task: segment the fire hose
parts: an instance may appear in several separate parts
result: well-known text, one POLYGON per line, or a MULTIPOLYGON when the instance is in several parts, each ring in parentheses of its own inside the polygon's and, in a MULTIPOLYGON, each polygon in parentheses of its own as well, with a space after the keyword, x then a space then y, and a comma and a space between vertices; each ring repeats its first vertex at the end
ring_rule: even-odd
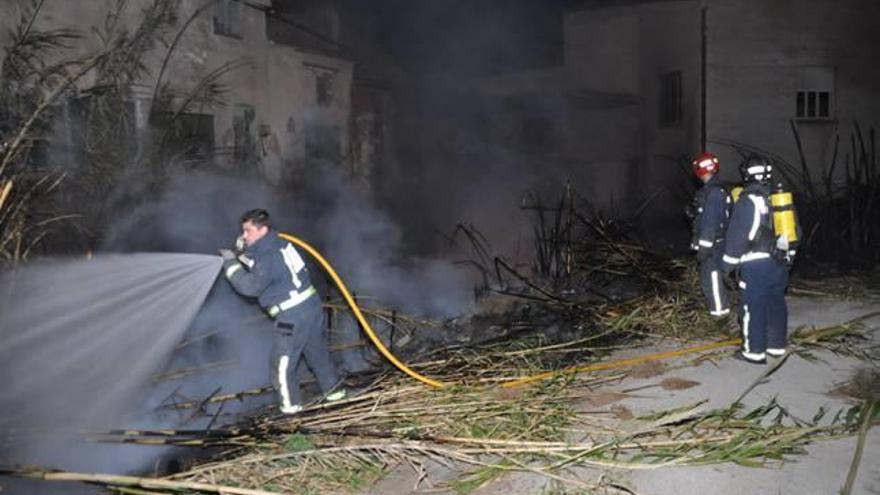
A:
MULTIPOLYGON (((411 377, 427 385, 437 388, 444 388, 446 384, 419 374, 395 357, 381 341, 361 311, 353 297, 335 270, 325 258, 313 247, 300 239, 285 233, 278 233, 280 237, 294 244, 309 253, 322 267, 332 279, 343 296, 362 328, 378 351, 396 367, 411 377)), ((632 366, 646 362, 668 359, 688 354, 734 346, 741 343, 741 339, 731 339, 718 342, 709 343, 666 352, 657 353, 631 358, 582 366, 576 366, 515 379, 503 384, 503 388, 512 388, 566 374, 614 369, 632 366)))
POLYGON ((280 237, 294 244, 309 253, 322 267, 331 278, 354 314, 361 327, 378 351, 396 367, 411 377, 432 387, 441 388, 445 386, 442 382, 426 377, 414 371, 394 356, 382 342, 364 316, 350 292, 335 270, 325 258, 314 248, 305 242, 289 234, 279 232, 280 237))

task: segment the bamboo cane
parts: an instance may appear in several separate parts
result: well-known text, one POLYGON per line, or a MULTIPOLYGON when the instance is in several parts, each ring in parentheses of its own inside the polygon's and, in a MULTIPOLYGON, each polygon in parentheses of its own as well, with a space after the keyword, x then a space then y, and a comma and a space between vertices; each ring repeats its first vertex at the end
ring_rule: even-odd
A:
POLYGON ((267 491, 204 483, 119 475, 91 473, 35 471, 19 471, 12 469, 0 469, 0 473, 11 476, 52 481, 67 481, 92 483, 110 486, 121 486, 138 487, 148 489, 164 489, 176 491, 192 491, 214 493, 225 495, 277 495, 267 491))
POLYGON ((10 193, 13 186, 13 180, 9 180, 4 182, 0 182, 0 211, 3 211, 3 206, 10 193))

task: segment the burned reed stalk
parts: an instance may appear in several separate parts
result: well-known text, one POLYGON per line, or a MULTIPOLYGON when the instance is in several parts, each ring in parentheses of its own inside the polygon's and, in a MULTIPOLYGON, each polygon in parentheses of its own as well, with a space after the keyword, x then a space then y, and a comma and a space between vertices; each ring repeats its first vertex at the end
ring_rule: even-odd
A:
MULTIPOLYGON (((703 411, 696 408, 664 412, 618 424, 595 416, 581 417, 569 406, 575 390, 594 391, 605 375, 571 375, 565 380, 552 380, 509 394, 494 388, 461 386, 434 393, 389 374, 368 392, 338 403, 313 405, 295 417, 268 417, 249 427, 146 432, 117 436, 114 441, 196 447, 243 447, 252 454, 201 466, 174 477, 194 482, 239 483, 255 490, 264 488, 260 480, 275 479, 287 486, 316 482, 328 466, 345 465, 354 458, 381 466, 386 456, 418 462, 425 457, 466 462, 489 470, 505 462, 514 462, 505 469, 545 470, 564 477, 564 469, 583 465, 654 469, 666 465, 734 462, 761 465, 795 453, 817 439, 853 434, 856 428, 840 412, 829 425, 780 423, 776 418, 790 418, 786 411, 773 403, 748 411, 736 406, 723 410, 703 411), (569 441, 564 432, 575 424, 590 440, 569 441), (302 447, 289 447, 300 442, 302 447)), ((519 345, 509 341, 473 349, 460 349, 425 365, 453 369, 449 376, 466 383, 486 376, 486 370, 521 377, 537 365, 524 359, 548 355, 561 346, 519 345)), ((845 327, 820 329, 794 338, 799 343, 816 343, 856 331, 855 322, 845 327)), ((618 318, 634 318, 623 308, 616 313, 618 318)), ((679 312, 697 311, 679 301, 679 312)), ((346 467, 347 476, 359 469, 357 463, 346 467)), ((326 484, 325 491, 339 490, 337 485, 326 484)), ((606 316, 614 306, 609 305, 601 309, 606 316)), ((621 327, 609 326, 606 331, 619 332, 621 327)))
POLYGON ((857 444, 844 486, 841 491, 841 495, 850 495, 852 491, 858 471, 865 445, 868 432, 874 419, 874 412, 878 405, 874 400, 867 400, 863 406, 859 421, 860 425, 857 437, 857 444))
POLYGON ((68 472, 36 471, 20 471, 6 468, 0 470, 0 474, 24 478, 38 479, 48 481, 82 482, 106 486, 125 486, 152 489, 171 490, 177 492, 190 492, 213 493, 224 495, 274 495, 274 493, 262 490, 226 486, 207 483, 183 481, 105 474, 68 472))
POLYGON ((852 268, 857 259, 872 267, 879 259, 875 244, 880 235, 880 205, 877 198, 880 193, 880 180, 876 166, 875 132, 873 128, 868 130, 867 139, 858 121, 854 123, 841 161, 840 136, 836 134, 829 164, 821 169, 819 176, 823 188, 821 195, 816 188, 801 145, 800 135, 796 125, 791 124, 802 166, 797 180, 791 184, 796 187, 800 218, 805 231, 804 254, 815 259, 833 259, 837 267, 852 268), (837 164, 842 161, 842 174, 837 174, 837 164))

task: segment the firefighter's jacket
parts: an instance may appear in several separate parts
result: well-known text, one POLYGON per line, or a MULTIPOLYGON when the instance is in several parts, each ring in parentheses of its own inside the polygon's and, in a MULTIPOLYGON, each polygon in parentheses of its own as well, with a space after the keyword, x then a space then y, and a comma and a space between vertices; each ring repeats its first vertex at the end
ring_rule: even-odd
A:
POLYGON ((695 205, 696 215, 694 219, 693 231, 692 248, 698 252, 698 258, 707 258, 713 250, 722 249, 725 238, 725 230, 727 226, 731 202, 730 194, 716 174, 698 191, 695 197, 695 205))
POLYGON ((745 186, 738 200, 734 206, 729 225, 727 231, 723 259, 725 271, 730 272, 742 265, 756 260, 770 258, 775 242, 772 225, 771 209, 769 199, 770 185, 754 182, 745 186))
POLYGON ((236 292, 245 296, 257 298, 261 306, 274 318, 284 321, 284 312, 294 308, 317 293, 310 280, 308 270, 301 256, 289 242, 279 237, 276 232, 270 230, 265 236, 249 247, 236 259, 227 261, 224 265, 224 274, 236 292))

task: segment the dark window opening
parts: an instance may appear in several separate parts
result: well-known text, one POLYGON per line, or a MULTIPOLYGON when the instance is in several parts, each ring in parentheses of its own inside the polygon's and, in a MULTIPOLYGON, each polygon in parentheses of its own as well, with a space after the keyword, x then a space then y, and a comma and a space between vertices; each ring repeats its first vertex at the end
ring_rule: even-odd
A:
POLYGON ((192 159, 209 159, 212 154, 214 146, 214 126, 213 115, 207 114, 180 114, 177 119, 176 131, 185 149, 185 157, 192 159))
MULTIPOLYGON (((295 47, 308 51, 322 53, 337 53, 340 48, 339 42, 340 20, 338 8, 330 2, 300 1, 289 1, 272 1, 272 9, 266 16, 267 37, 270 41, 295 47)), ((367 14, 366 10, 359 15, 367 14)), ((353 21, 357 23, 362 21, 353 21)))
POLYGON ((240 165, 246 165, 255 158, 256 150, 255 110, 251 105, 243 104, 237 104, 234 109, 233 120, 234 145, 233 156, 240 165))
MULTIPOLYGON (((89 97, 77 98, 69 95, 61 104, 56 105, 50 126, 37 132, 31 142, 31 146, 26 155, 27 167, 34 169, 40 169, 60 165, 60 160, 69 168, 77 167, 83 163, 86 155, 86 130, 90 99, 89 97)), ((132 135, 132 127, 125 125, 129 120, 124 111, 117 115, 123 125, 116 128, 123 129, 123 135, 132 135)))
POLYGON ((214 149, 214 115, 206 114, 184 113, 174 114, 161 112, 154 114, 151 118, 151 123, 154 129, 163 131, 165 138, 164 144, 168 152, 181 155, 188 160, 207 160, 212 157, 214 149))
POLYGON ((215 0, 213 21, 214 33, 220 35, 237 38, 241 38, 241 4, 236 0, 215 0))
POLYGON ((213 151, 214 143, 214 127, 213 116, 208 114, 179 114, 173 122, 172 133, 175 139, 184 150, 184 154, 187 158, 194 159, 209 159, 213 151))
POLYGON ((796 117, 804 119, 826 119, 831 118, 831 103, 829 91, 798 91, 796 97, 796 117))
POLYGON ((660 76, 659 113, 659 123, 661 127, 672 126, 679 124, 682 120, 683 116, 682 101, 682 71, 672 71, 660 76))
POLYGON ((341 158, 340 152, 341 146, 341 131, 340 126, 322 125, 314 125, 306 129, 305 136, 305 145, 307 158, 316 161, 327 161, 333 163, 338 163, 341 158))
POLYGON ((324 107, 330 106, 332 99, 332 75, 329 74, 316 75, 316 100, 318 105, 324 107))

